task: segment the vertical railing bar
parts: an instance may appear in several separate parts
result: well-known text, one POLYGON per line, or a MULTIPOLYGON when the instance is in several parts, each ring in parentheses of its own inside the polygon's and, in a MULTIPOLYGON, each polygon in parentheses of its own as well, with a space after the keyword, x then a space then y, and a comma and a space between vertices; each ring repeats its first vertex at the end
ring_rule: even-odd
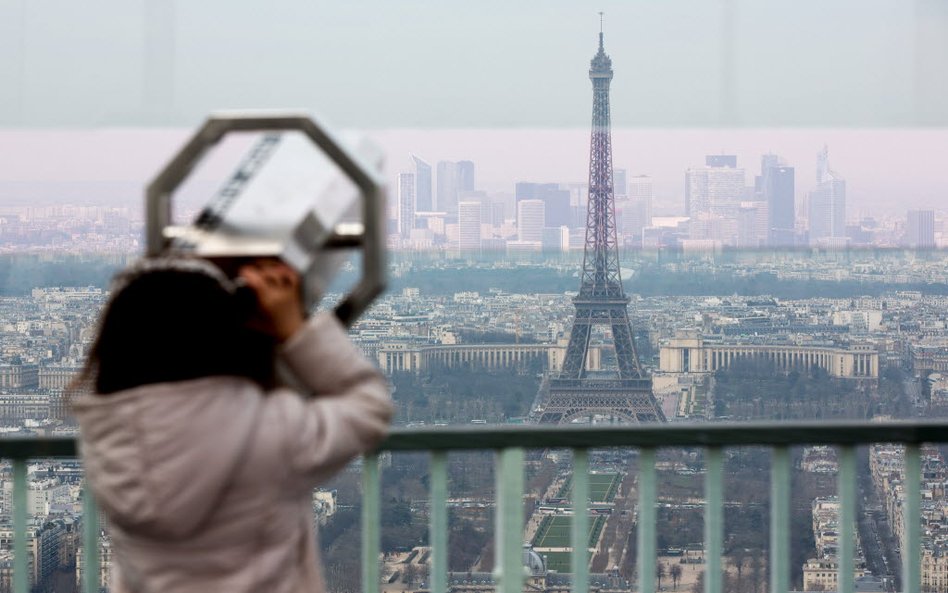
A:
POLYGON ((704 523, 706 567, 705 574, 705 593, 722 593, 722 559, 723 537, 723 489, 722 485, 723 455, 721 447, 715 446, 707 449, 706 453, 707 459, 705 481, 705 495, 706 499, 704 523))
POLYGON ((643 448, 639 455, 637 534, 638 564, 637 568, 639 585, 638 590, 643 593, 655 591, 655 575, 657 558, 656 503, 657 490, 656 485, 655 448, 643 448))
POLYGON ((29 583, 27 551, 27 518, 28 513, 27 500, 28 485, 27 480, 27 463, 25 459, 13 459, 13 518, 14 540, 13 544, 14 554, 13 589, 14 593, 27 593, 29 589, 29 583))
POLYGON ((790 524, 789 520, 791 479, 790 466, 790 457, 787 447, 775 447, 772 452, 771 474, 770 559, 770 593, 787 593, 789 589, 789 560, 790 524))
POLYGON ((588 451, 584 449, 573 449, 572 496, 573 515, 571 536, 572 540, 572 547, 571 568, 573 577, 572 586, 572 593, 588 593, 588 547, 589 517, 588 512, 589 490, 589 472, 588 451))
POLYGON ((99 545, 99 523, 96 503, 90 486, 87 481, 83 488, 83 511, 82 526, 83 562, 82 589, 83 593, 98 593, 101 587, 99 545))
POLYGON ((447 453, 443 451, 432 452, 431 465, 431 485, 430 508, 429 540, 430 546, 430 593, 447 593, 448 586, 447 575, 448 533, 448 519, 447 500, 448 496, 447 475, 447 453))
POLYGON ((921 534, 920 500, 921 482, 921 458, 919 445, 913 444, 905 446, 905 495, 903 525, 902 559, 903 563, 902 572, 902 593, 919 593, 921 589, 921 564, 920 560, 921 534))
POLYGON ((499 470, 497 474, 497 507, 495 531, 495 577, 498 583, 497 593, 522 593, 523 575, 522 553, 523 505, 523 495, 524 481, 523 476, 524 450, 519 448, 504 448, 499 453, 499 470))
POLYGON ((377 452, 364 455, 363 462, 362 538, 362 592, 367 593, 378 593, 380 584, 379 565, 380 541, 380 526, 381 520, 380 503, 379 460, 377 452))
POLYGON ((839 520, 838 564, 837 589, 839 593, 853 593, 854 587, 855 529, 855 512, 856 498, 855 467, 856 463, 854 446, 848 445, 840 447, 838 482, 838 490, 840 503, 839 520))

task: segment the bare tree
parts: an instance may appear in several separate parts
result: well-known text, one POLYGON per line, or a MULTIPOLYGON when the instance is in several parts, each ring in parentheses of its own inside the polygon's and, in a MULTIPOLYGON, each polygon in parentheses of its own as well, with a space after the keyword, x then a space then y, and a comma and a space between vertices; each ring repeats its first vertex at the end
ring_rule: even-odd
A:
POLYGON ((660 562, 656 564, 656 573, 655 575, 657 580, 658 588, 661 589, 661 583, 663 578, 667 575, 666 566, 664 562, 660 562))
POLYGON ((673 587, 676 589, 681 578, 683 570, 680 563, 671 566, 669 570, 669 575, 673 581, 673 587))
POLYGON ((747 558, 746 550, 742 547, 738 546, 731 551, 731 555, 727 558, 730 564, 735 567, 737 574, 737 583, 739 588, 742 581, 742 576, 745 562, 747 558))

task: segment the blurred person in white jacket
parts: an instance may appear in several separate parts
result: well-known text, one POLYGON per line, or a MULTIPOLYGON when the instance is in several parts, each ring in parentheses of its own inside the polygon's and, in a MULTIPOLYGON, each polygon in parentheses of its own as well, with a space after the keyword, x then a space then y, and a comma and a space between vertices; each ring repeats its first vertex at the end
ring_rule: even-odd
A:
POLYGON ((112 590, 118 593, 239 592, 324 592, 312 513, 312 490, 357 455, 375 447, 386 435, 393 409, 386 381, 349 340, 344 328, 333 315, 324 313, 307 322, 301 298, 300 278, 291 268, 274 260, 254 260, 241 267, 236 284, 207 260, 168 257, 142 260, 117 276, 81 381, 89 389, 72 404, 80 426, 80 448, 88 482, 107 517, 113 543, 112 590), (288 370, 302 393, 279 384, 277 364, 288 370))

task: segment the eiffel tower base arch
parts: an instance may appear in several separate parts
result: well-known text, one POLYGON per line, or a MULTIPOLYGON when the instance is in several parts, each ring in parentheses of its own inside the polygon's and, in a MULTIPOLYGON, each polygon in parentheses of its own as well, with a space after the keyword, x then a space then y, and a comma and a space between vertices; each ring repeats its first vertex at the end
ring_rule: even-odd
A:
POLYGON ((666 418, 652 395, 650 379, 597 379, 587 378, 582 380, 550 379, 547 393, 534 416, 537 422, 551 424, 569 424, 585 418, 590 422, 594 419, 599 419, 608 423, 629 424, 665 422, 666 418))

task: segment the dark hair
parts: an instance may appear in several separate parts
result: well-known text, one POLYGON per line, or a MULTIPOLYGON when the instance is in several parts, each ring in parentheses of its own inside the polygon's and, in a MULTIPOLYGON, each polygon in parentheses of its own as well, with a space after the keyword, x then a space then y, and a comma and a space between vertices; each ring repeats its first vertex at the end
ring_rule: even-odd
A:
POLYGON ((272 337, 248 327, 247 321, 256 304, 255 298, 250 300, 246 291, 237 291, 218 269, 203 260, 143 260, 143 264, 119 275, 110 300, 102 314, 98 333, 79 382, 99 394, 107 394, 148 384, 179 381, 221 375, 247 377, 267 390, 274 385, 276 343, 272 337))

